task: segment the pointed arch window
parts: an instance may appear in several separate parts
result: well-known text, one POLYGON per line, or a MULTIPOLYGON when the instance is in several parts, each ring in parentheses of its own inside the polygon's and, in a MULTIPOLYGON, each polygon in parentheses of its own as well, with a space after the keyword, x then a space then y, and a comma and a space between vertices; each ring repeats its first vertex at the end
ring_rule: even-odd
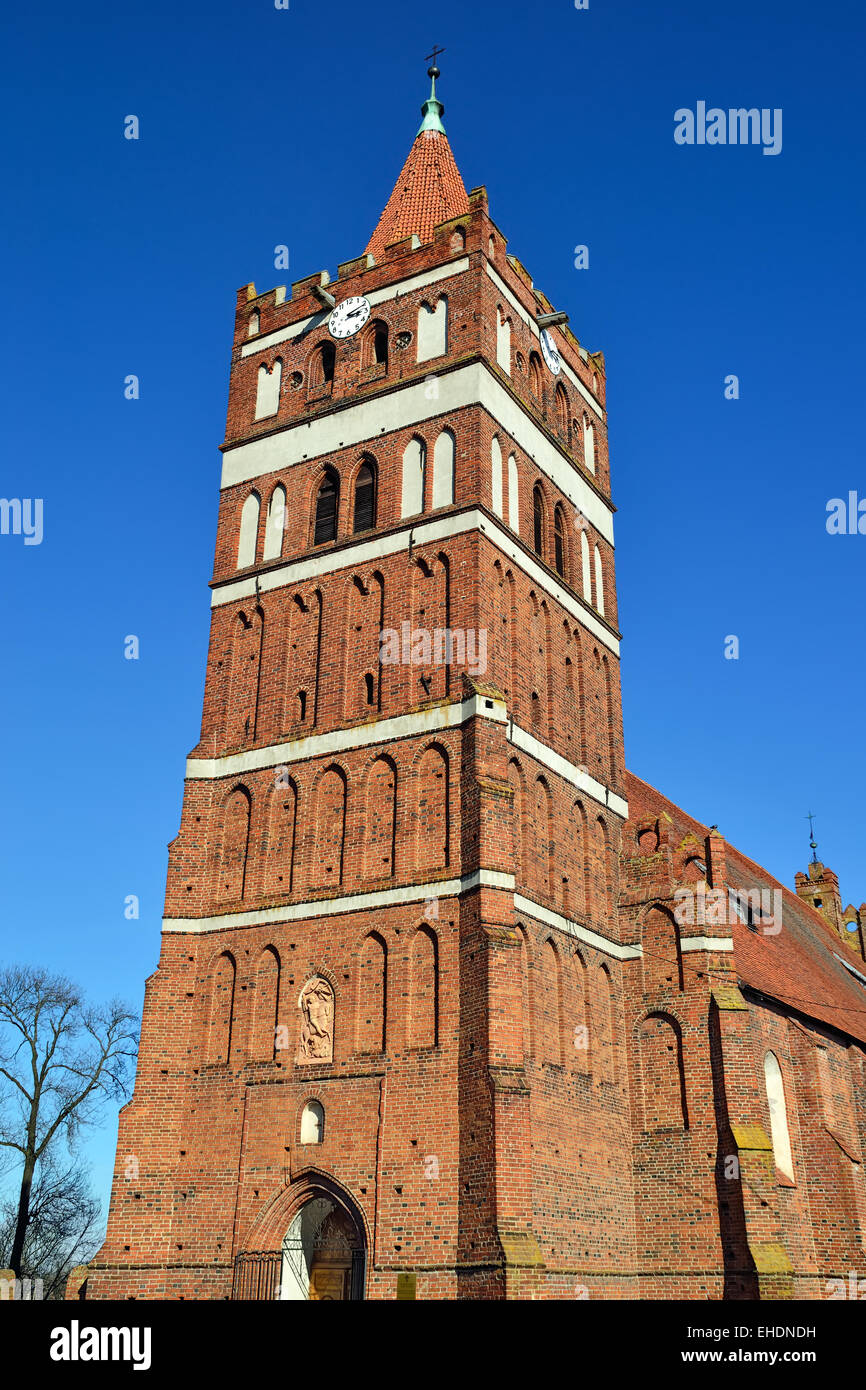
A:
POLYGON ((540 401, 542 398, 542 371, 541 360, 536 352, 530 353, 529 366, 529 376, 530 388, 534 396, 540 401))
POLYGON ((335 372, 336 350, 335 344, 329 340, 325 340, 318 346, 313 355, 310 374, 310 387, 320 386, 333 381, 335 372))
POLYGON ((372 464, 365 461, 358 473, 355 485, 353 525, 353 532, 357 533, 373 529, 376 523, 376 474, 372 464))
POLYGON ((594 551, 595 587, 596 599, 595 606, 598 612, 604 617, 605 611, 602 561, 600 551, 596 543, 594 551))
POLYGON ((595 459, 595 438, 594 427, 584 415, 583 433, 584 437, 584 453, 585 463, 588 470, 594 474, 596 470, 595 459))
POLYGON ((375 324, 373 335, 373 363, 388 365, 388 327, 382 320, 375 324))
POLYGON ((314 532, 314 546, 336 540, 339 496, 339 479, 334 470, 328 469, 320 485, 316 501, 314 532))
POLYGON ((776 1055, 770 1051, 765 1055, 764 1064, 765 1083, 770 1117, 771 1138, 776 1167, 792 1183, 794 1179, 793 1160, 788 1123, 784 1084, 780 1066, 776 1055))
POLYGON ((245 568, 255 563, 259 525, 260 507, 260 499, 257 493, 251 492, 245 500, 241 513, 241 520, 239 532, 237 562, 236 569, 245 568))
POLYGON ((568 399, 567 394, 563 386, 559 384, 556 389, 555 397, 556 413, 556 421, 559 432, 566 438, 568 438, 569 428, 569 418, 568 399))
POLYGON ((565 529, 562 508, 558 506, 555 513, 554 526, 554 556, 556 573, 565 578, 565 529))
POLYGON ((536 486, 533 491, 533 547, 538 556, 543 556, 544 542, 544 510, 543 499, 540 487, 536 486))

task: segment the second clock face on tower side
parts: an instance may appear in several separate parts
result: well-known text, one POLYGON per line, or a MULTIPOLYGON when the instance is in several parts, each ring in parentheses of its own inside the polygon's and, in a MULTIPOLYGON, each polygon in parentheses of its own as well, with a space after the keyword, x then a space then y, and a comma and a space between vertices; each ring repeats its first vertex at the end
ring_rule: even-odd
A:
POLYGON ((540 333, 540 343, 544 359, 548 367, 554 375, 559 374, 561 369, 561 360, 553 340, 547 329, 542 329, 540 333))
POLYGON ((330 316, 328 324, 329 331, 334 338, 340 339, 350 337, 360 330, 369 319, 371 310, 368 300, 362 296, 353 296, 336 305, 330 316))

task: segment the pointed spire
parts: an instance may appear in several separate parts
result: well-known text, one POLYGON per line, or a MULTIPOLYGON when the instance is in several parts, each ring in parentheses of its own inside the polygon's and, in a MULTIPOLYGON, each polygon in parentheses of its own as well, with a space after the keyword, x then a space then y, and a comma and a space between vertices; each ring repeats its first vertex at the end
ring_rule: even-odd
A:
POLYGON ((430 130, 445 135, 445 130, 440 117, 444 112, 444 106, 436 97, 435 84, 437 79, 441 74, 440 69, 435 65, 435 55, 445 50, 438 50, 434 47, 433 55, 434 61, 426 73, 431 79, 431 95, 421 108, 423 119, 417 134, 430 130))
POLYGON ((431 95, 422 105, 422 123, 389 199, 366 249, 366 253, 380 258, 386 247, 415 233, 422 243, 431 242, 434 226, 469 211, 469 200, 442 123, 443 105, 436 96, 436 81, 441 74, 434 60, 443 49, 434 48, 432 66, 427 70, 431 81, 431 95))

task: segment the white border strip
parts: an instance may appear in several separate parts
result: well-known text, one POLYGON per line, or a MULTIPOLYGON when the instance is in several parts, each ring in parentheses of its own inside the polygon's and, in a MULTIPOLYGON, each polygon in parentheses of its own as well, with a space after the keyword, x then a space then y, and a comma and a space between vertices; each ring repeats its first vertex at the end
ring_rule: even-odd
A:
POLYGON ((381 395, 346 405, 331 413, 290 422, 274 432, 225 449, 223 456, 221 490, 333 454, 337 450, 362 445, 375 449, 375 440, 380 436, 412 428, 467 407, 480 405, 542 472, 587 519, 604 539, 613 546, 612 508, 597 494, 570 460, 547 437, 503 385, 486 362, 477 361, 455 370, 436 374, 437 396, 431 399, 427 378, 414 378, 381 395))
MULTIPOLYGON (((469 259, 465 257, 430 271, 419 274, 372 291, 364 296, 372 306, 387 302, 418 289, 462 273, 469 268, 469 259)), ((241 357, 248 357, 267 350, 273 346, 301 335, 317 320, 324 323, 330 315, 330 309, 325 309, 313 315, 275 331, 255 341, 245 343, 241 350, 241 357)), ((329 285, 331 291, 335 290, 339 281, 329 285)))
POLYGON ((695 936, 680 938, 680 948, 681 952, 698 951, 705 951, 734 952, 734 939, 730 937, 718 937, 695 936))
MULTIPOLYGON (((474 696, 465 701, 377 721, 358 727, 333 731, 211 759, 188 758, 185 776, 191 780, 217 780, 370 746, 379 746, 392 741, 461 726, 469 718, 478 717, 502 724, 509 722, 505 702, 482 696, 474 696)), ((525 752, 557 775, 583 791, 601 806, 628 819, 628 803, 518 726, 509 723, 507 742, 525 752)))
POLYGON ((514 875, 488 870, 480 870, 459 878, 403 886, 376 892, 347 895, 339 898, 315 900, 257 911, 239 912, 200 918, 163 918, 163 933, 201 933, 288 922, 416 902, 455 897, 477 887, 485 887, 513 892, 515 885, 514 875))
POLYGON ((628 804, 623 798, 612 792, 586 772, 538 740, 531 734, 519 726, 512 724, 509 729, 509 742, 544 764, 562 778, 585 792, 597 802, 627 819, 628 815, 628 804))
POLYGON ((530 917, 544 925, 556 927, 571 936, 619 960, 640 959, 643 954, 641 945, 621 944, 613 942, 588 928, 554 911, 547 909, 515 892, 514 899, 515 910, 518 915, 530 917))
MULTIPOLYGON (((513 293, 496 270, 489 262, 485 262, 487 273, 518 315, 536 336, 540 338, 540 331, 536 322, 513 293)), ((563 373, 576 388, 596 415, 600 422, 604 425, 604 412, 602 406, 588 390, 580 379, 574 372, 563 355, 560 355, 563 373)))
POLYGON ((291 561, 258 575, 258 590, 255 576, 231 581, 213 590, 211 600, 212 608, 284 587, 304 583, 320 576, 367 564, 408 550, 409 536, 412 532, 414 546, 444 541, 477 529, 495 544, 511 562, 519 565, 531 582, 544 590, 585 627, 617 657, 620 653, 620 644, 587 606, 571 595, 544 566, 521 548, 502 525, 477 510, 416 522, 408 517, 401 530, 300 560, 291 561))
POLYGON ((504 702, 477 695, 460 702, 367 723, 363 725, 305 737, 218 758, 206 759, 189 758, 186 764, 186 777, 210 780, 371 746, 459 726, 474 715, 504 724, 508 720, 504 702))

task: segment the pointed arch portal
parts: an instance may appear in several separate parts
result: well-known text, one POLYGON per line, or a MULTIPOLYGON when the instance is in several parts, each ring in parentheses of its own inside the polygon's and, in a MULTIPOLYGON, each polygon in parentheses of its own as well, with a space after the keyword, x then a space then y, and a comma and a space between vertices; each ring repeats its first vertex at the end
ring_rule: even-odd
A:
POLYGON ((365 1292, 367 1246, 363 1220, 350 1197, 329 1179, 311 1172, 289 1187, 271 1204, 250 1244, 256 1247, 242 1251, 235 1257, 232 1300, 327 1301, 363 1301, 365 1292))

